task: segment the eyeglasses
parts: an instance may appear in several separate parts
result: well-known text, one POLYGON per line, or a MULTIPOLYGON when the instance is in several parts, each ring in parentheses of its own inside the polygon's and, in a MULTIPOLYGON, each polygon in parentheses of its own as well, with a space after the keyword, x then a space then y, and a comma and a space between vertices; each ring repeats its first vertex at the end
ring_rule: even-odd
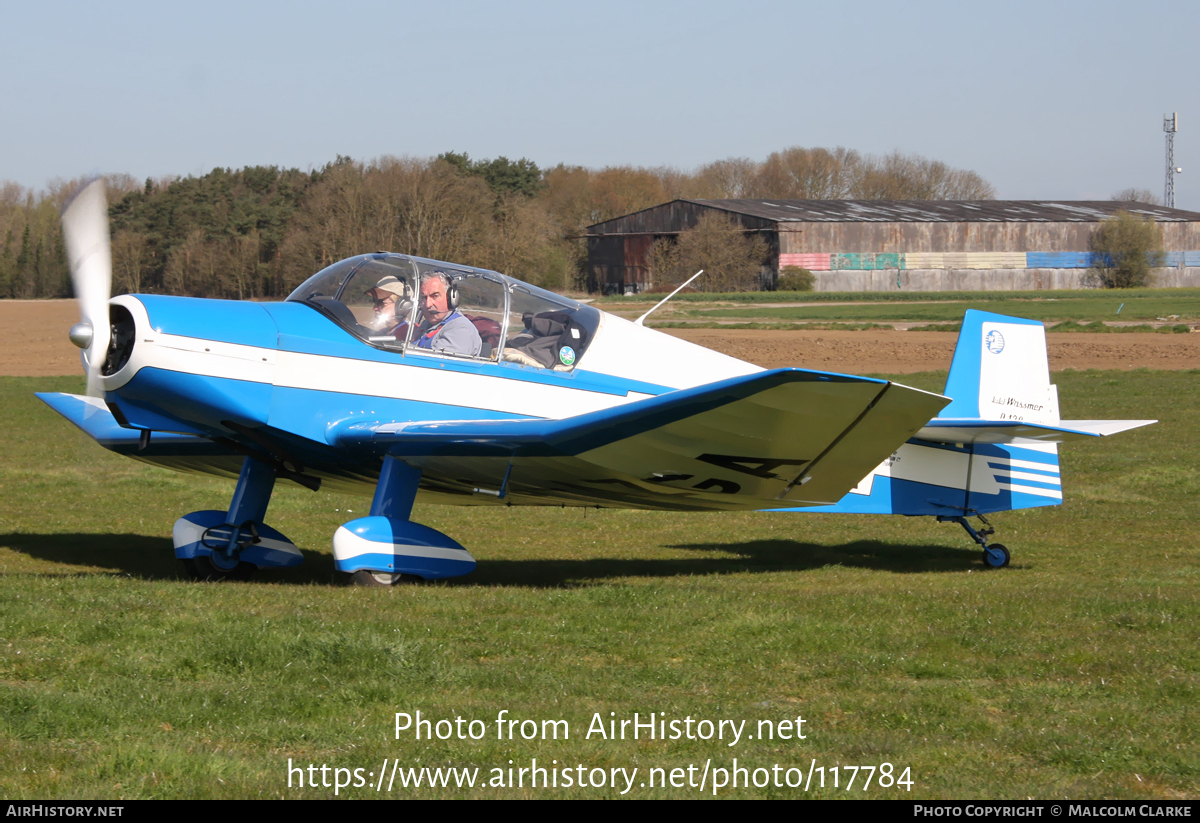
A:
POLYGON ((373 298, 373 303, 376 308, 382 307, 390 301, 395 301, 396 297, 393 295, 389 295, 388 297, 380 299, 381 298, 373 298))

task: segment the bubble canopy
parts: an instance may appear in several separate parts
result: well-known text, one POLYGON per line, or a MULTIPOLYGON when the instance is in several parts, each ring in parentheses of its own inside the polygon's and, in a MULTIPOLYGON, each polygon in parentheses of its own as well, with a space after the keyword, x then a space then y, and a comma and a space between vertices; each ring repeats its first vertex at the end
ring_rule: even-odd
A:
POLYGON ((369 346, 405 353, 519 364, 534 368, 568 371, 575 369, 599 327, 601 314, 597 309, 493 271, 400 254, 379 252, 344 259, 316 273, 288 295, 287 302, 300 302, 315 308, 369 346))

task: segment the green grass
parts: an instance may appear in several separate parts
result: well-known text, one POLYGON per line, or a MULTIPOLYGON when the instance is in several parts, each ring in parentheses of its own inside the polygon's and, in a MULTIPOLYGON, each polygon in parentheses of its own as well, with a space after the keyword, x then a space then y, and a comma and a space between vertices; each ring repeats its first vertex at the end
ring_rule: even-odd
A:
POLYGON ((975 309, 1039 320, 1072 320, 1078 322, 1101 320, 1151 320, 1174 315, 1181 319, 1200 318, 1200 296, 1147 296, 1135 298, 1116 293, 1092 291, 1089 296, 1066 299, 999 297, 985 299, 961 298, 943 302, 893 303, 837 305, 692 309, 686 315, 701 318, 769 318, 791 320, 916 321, 960 321, 965 310, 975 309))
MULTIPOLYGON (((738 302, 742 303, 829 302, 901 302, 905 303, 918 302, 968 301, 977 302, 1019 300, 1089 300, 1096 299, 1115 300, 1114 307, 1121 303, 1146 298, 1158 298, 1192 300, 1200 298, 1200 288, 1142 288, 1105 290, 1089 289, 1010 291, 939 291, 835 292, 789 292, 681 293, 671 298, 669 305, 675 303, 738 302)), ((655 304, 666 295, 644 293, 625 296, 607 296, 597 299, 593 304, 606 309, 618 308, 623 305, 655 304)))
MULTIPOLYGON (((716 329, 735 330, 744 329, 767 330, 794 330, 817 331, 828 330, 851 331, 874 330, 895 330, 892 324, 842 322, 831 323, 796 321, 784 323, 750 323, 695 321, 691 322, 647 322, 647 326, 658 329, 716 329)), ((1190 333, 1192 328, 1186 324, 1177 324, 1156 326, 1149 324, 1110 326, 1100 321, 1083 324, 1072 321, 1065 321, 1047 326, 1047 331, 1061 332, 1116 333, 1150 333, 1167 334, 1190 333)), ((906 331, 934 331, 959 333, 963 324, 944 322, 933 324, 906 327, 906 331)))
MULTIPOLYGON (((1186 324, 1176 324, 1155 326, 1150 324, 1145 324, 1114 326, 1107 325, 1102 321, 1094 321, 1090 323, 1079 323, 1075 321, 1065 321, 1047 326, 1047 331, 1058 332, 1117 333, 1150 333, 1167 334, 1190 333, 1191 327, 1186 324)), ((938 324, 908 327, 907 331, 928 331, 961 332, 962 323, 942 323, 938 324)))
POLYGON ((1102 321, 1097 320, 1090 323, 1078 323, 1074 321, 1065 321, 1048 327, 1047 331, 1060 332, 1117 333, 1151 333, 1168 334, 1191 333, 1191 327, 1186 324, 1173 324, 1156 326, 1149 324, 1144 324, 1121 326, 1113 326, 1107 325, 1102 321))
MULTIPOLYGON (((1188 322, 1180 322, 1156 328, 1148 323, 1116 327, 1103 326, 1105 321, 1153 321, 1173 317, 1183 321, 1200 319, 1200 289, 1075 290, 1012 292, 879 292, 811 293, 752 292, 729 294, 698 294, 678 295, 647 323, 659 328, 759 328, 763 329, 816 328, 864 329, 895 322, 950 323, 961 320, 964 311, 971 308, 1057 323, 1062 331, 1140 332, 1164 330, 1168 333, 1191 331, 1188 322)), ((595 305, 610 311, 632 315, 642 313, 653 294, 599 300, 595 305)), ((932 326, 928 330, 950 330, 932 326)))
POLYGON ((736 330, 743 329, 766 330, 830 330, 857 331, 877 329, 893 331, 893 326, 889 324, 859 323, 720 323, 702 322, 671 322, 653 323, 647 322, 647 326, 658 329, 715 329, 736 330))
MULTIPOLYGON (((242 584, 194 584, 181 579, 171 555, 170 526, 182 512, 227 506, 232 483, 168 473, 107 454, 31 397, 34 390, 83 390, 80 379, 0 379, 0 483, 0 794, 19 798, 329 797, 332 789, 288 789, 287 761, 378 771, 385 757, 412 766, 517 767, 530 762, 640 769, 716 765, 894 765, 911 768, 914 789, 810 790, 807 796, 939 798, 1195 798, 1200 791, 1196 744, 1198 584, 1195 501, 1200 495, 1200 372, 1068 372, 1057 376, 1065 417, 1161 417, 1161 424, 1063 452, 1066 505, 992 517, 1015 559, 1009 569, 987 573, 959 528, 925 519, 779 514, 680 515, 648 512, 417 507, 414 518, 454 535, 480 559, 478 571, 458 581, 383 591, 335 587, 328 541, 336 525, 365 511, 367 499, 281 489, 267 518, 306 550, 305 565, 242 584), (804 717, 806 740, 668 741, 583 739, 594 713, 625 719, 634 713, 754 721, 804 717), (393 713, 420 711, 426 717, 484 719, 489 735, 480 741, 394 739, 393 713), (502 708, 514 719, 567 719, 570 740, 496 741, 493 720, 502 708)), ((396 789, 389 795, 358 787, 341 793, 353 797, 614 797, 614 789, 396 789)), ((800 797, 798 789, 738 788, 722 797, 800 797)), ((698 789, 635 789, 627 797, 698 797, 698 789)), ((945 374, 904 375, 909 385, 940 390, 945 374)))

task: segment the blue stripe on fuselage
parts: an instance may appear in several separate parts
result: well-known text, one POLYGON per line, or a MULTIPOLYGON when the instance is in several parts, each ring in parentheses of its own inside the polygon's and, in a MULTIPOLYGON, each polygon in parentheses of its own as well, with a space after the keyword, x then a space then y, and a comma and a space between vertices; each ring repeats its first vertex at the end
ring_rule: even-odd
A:
MULTIPOLYGON (((993 472, 993 477, 997 483, 1001 483, 1032 488, 1037 488, 1052 491, 1061 491, 1061 483, 1055 480, 1048 479, 1042 482, 1034 481, 1024 478, 1013 478, 1010 473, 1001 473, 993 472)), ((980 493, 976 491, 972 491, 973 496, 980 493)))
MULTIPOLYGON (((984 459, 993 478, 1000 485, 998 494, 988 494, 972 488, 968 502, 966 490, 956 486, 942 486, 886 475, 877 475, 873 478, 870 495, 848 493, 836 504, 824 506, 775 510, 814 513, 864 513, 918 515, 960 514, 969 505, 970 510, 985 513, 1058 505, 1062 502, 1060 498, 1026 493, 1005 487, 1009 484, 1061 493, 1060 481, 1043 470, 1020 468, 1004 464, 998 459, 1027 461, 1045 465, 1047 470, 1058 467, 1058 454, 1011 445, 974 444, 975 460, 984 459), (1045 475, 1045 482, 1011 479, 1010 472, 1027 472, 1045 475)), ((909 441, 911 445, 969 455, 973 448, 920 441, 909 441)))
MULTIPOLYGON (((772 510, 777 512, 824 513, 898 514, 911 516, 956 515, 964 513, 966 502, 965 491, 886 476, 875 476, 870 495, 848 494, 836 504, 816 507, 772 510)), ((1060 498, 1023 493, 1017 490, 1001 487, 998 494, 985 494, 975 490, 970 492, 969 510, 985 514, 1027 508, 1061 505, 1060 498)), ((1025 486, 1023 481, 1013 481, 1025 486)))
POLYGON ((194 374, 153 367, 143 367, 123 386, 115 391, 106 393, 106 400, 119 408, 127 420, 134 426, 156 430, 183 431, 193 428, 200 432, 223 434, 222 420, 232 420, 242 425, 254 427, 266 423, 273 388, 271 384, 194 374), (182 421, 186 426, 176 427, 170 425, 171 420, 182 421))
POLYGON ((219 435, 228 435, 220 421, 229 420, 253 427, 264 425, 324 444, 329 426, 353 418, 394 422, 487 419, 518 419, 526 416, 482 408, 457 406, 442 403, 286 387, 147 367, 140 370, 128 384, 110 395, 110 400, 119 407, 131 423, 155 429, 173 429, 168 421, 178 421, 197 430, 219 435), (143 411, 152 413, 155 419, 142 423, 143 411))
POLYGON ((1048 482, 1057 482, 1059 475, 1058 470, 1052 471, 1048 469, 1035 469, 1023 466, 1019 468, 1004 463, 988 461, 988 468, 1000 471, 1020 471, 1045 477, 1048 482))

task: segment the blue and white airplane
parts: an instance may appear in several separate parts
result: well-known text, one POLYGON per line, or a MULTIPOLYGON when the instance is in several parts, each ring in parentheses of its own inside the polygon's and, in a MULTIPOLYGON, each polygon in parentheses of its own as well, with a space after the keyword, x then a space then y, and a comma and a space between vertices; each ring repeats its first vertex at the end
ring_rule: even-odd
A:
POLYGON ((104 190, 95 182, 64 212, 64 228, 83 319, 71 331, 88 373, 89 395, 38 394, 41 399, 110 450, 153 465, 238 479, 228 510, 186 513, 173 527, 175 553, 198 579, 242 578, 254 570, 299 564, 303 557, 292 541, 264 522, 273 489, 278 482, 371 493, 370 515, 340 525, 332 538, 335 566, 359 584, 376 586, 468 574, 476 565, 472 555, 448 535, 409 520, 414 500, 461 505, 601 506, 676 511, 760 510, 928 515, 961 524, 982 548, 985 566, 1007 566, 1010 553, 967 519, 1012 509, 1061 504, 1058 443, 1112 434, 1156 421, 1063 421, 1049 376, 1044 330, 1037 322, 974 311, 967 312, 943 396, 880 379, 792 368, 767 370, 661 333, 492 271, 393 253, 365 254, 339 262, 313 275, 280 304, 144 295, 109 296, 111 269, 104 190))

